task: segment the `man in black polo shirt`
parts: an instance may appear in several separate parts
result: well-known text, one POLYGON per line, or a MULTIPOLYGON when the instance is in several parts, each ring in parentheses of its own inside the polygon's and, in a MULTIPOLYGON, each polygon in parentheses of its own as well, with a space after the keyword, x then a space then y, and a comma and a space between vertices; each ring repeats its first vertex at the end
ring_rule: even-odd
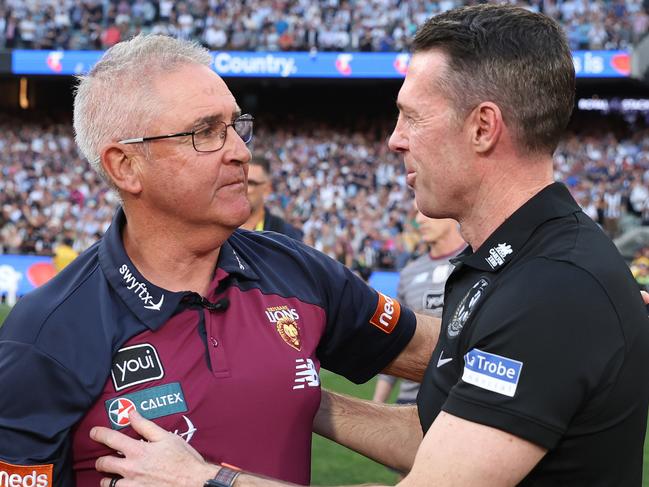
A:
MULTIPOLYGON (((315 422, 315 430, 391 466, 410 471, 399 486, 640 486, 643 448, 649 400, 649 322, 631 275, 612 243, 580 209, 564 186, 553 182, 552 155, 574 107, 575 74, 571 54, 559 25, 545 16, 510 6, 481 5, 448 11, 429 20, 417 34, 407 75, 398 97, 399 116, 389 147, 403 154, 408 184, 415 189, 418 208, 429 217, 457 219, 469 248, 456 259, 456 268, 447 281, 442 328, 418 397, 419 422, 414 408, 369 404, 334 395, 325 395, 315 422)), ((114 470, 141 485, 162 485, 158 482, 146 483, 146 470, 173 474, 178 458, 184 458, 182 473, 192 472, 198 486, 219 470, 181 452, 185 444, 136 417, 134 427, 153 442, 145 446, 106 429, 94 430, 93 435, 126 455, 126 459, 98 461, 101 469, 114 470), (165 456, 142 458, 143 451, 163 452, 165 456)), ((234 480, 205 485, 287 485, 242 474, 234 480)))

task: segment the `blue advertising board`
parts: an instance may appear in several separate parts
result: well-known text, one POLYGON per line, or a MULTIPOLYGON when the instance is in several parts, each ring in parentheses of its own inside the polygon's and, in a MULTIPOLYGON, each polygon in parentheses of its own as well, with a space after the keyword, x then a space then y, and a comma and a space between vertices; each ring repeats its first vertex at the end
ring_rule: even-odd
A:
MULTIPOLYGON (((0 295, 7 292, 9 287, 15 286, 17 296, 21 296, 33 290, 44 283, 56 274, 51 257, 43 256, 14 255, 10 254, 0 254, 0 295)), ((398 280, 399 276, 397 272, 381 271, 376 271, 371 274, 369 285, 389 296, 396 297, 398 280)))
POLYGON ((4 254, 0 254, 0 294, 8 294, 13 287, 17 296, 19 297, 33 290, 37 287, 43 284, 56 274, 56 272, 51 257, 4 254))
POLYGON ((389 296, 395 298, 397 295, 397 291, 399 278, 399 274, 397 272, 383 271, 375 271, 370 275, 369 283, 373 288, 389 296))
MULTIPOLYGON (((220 51, 212 53, 212 65, 216 72, 225 77, 294 78, 380 79, 404 78, 411 55, 405 53, 370 53, 324 52, 320 53, 298 52, 256 52, 220 51)), ((69 51, 13 50, 12 55, 12 73, 19 75, 74 75, 87 73, 101 55, 102 51, 69 51)), ((627 51, 573 51, 573 58, 577 77, 590 78, 624 78, 630 76, 630 57, 627 51)))

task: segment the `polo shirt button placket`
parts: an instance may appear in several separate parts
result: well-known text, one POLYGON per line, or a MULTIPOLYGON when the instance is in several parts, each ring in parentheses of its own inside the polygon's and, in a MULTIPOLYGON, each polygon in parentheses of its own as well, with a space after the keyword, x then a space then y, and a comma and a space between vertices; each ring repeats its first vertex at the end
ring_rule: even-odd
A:
POLYGON ((215 312, 205 311, 205 320, 208 344, 208 350, 210 358, 212 373, 217 377, 230 377, 229 363, 226 352, 222 342, 223 338, 219 333, 220 321, 224 319, 221 313, 215 312))

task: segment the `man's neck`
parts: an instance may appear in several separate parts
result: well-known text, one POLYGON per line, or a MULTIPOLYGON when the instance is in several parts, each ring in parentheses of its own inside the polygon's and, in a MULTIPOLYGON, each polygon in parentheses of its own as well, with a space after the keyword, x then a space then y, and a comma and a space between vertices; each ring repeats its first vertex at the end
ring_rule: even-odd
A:
POLYGON ((126 253, 140 273, 155 285, 170 291, 193 291, 205 296, 213 277, 221 246, 233 232, 222 228, 194 228, 182 223, 156 220, 150 218, 143 222, 135 215, 127 213, 127 223, 123 230, 122 237, 126 253))
POLYGON ((483 181, 474 193, 473 204, 469 205, 466 212, 457 218, 460 223, 462 236, 475 252, 500 225, 529 200, 543 189, 553 182, 552 164, 531 160, 529 161, 519 161, 514 164, 504 165, 498 173, 483 181))

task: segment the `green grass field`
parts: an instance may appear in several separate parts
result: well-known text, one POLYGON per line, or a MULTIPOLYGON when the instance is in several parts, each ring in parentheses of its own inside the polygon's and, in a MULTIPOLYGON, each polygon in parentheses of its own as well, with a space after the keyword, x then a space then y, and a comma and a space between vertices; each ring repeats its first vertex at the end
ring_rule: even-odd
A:
POLYGON ((9 312, 10 309, 9 306, 2 304, 0 304, 0 326, 2 326, 2 322, 3 324, 5 318, 9 312))
MULTIPOLYGON (((384 467, 360 455, 319 436, 314 434, 312 446, 312 485, 345 485, 365 483, 370 482, 382 485, 394 485, 396 481, 396 474, 384 467)), ((368 399, 373 395, 375 380, 362 385, 358 386, 335 374, 322 370, 320 376, 323 387, 346 394, 368 399)))
MULTIPOLYGON (((366 458, 317 435, 313 435, 312 485, 328 486, 357 484, 370 482, 385 485, 394 485, 396 481, 396 475, 382 466, 366 458)), ((321 380, 323 387, 346 394, 366 399, 370 399, 373 394, 375 379, 363 385, 358 386, 339 376, 323 370, 321 374, 321 380)), ((649 444, 645 443, 643 487, 649 487, 649 444)), ((6 305, 0 305, 0 327, 9 310, 6 305)))

